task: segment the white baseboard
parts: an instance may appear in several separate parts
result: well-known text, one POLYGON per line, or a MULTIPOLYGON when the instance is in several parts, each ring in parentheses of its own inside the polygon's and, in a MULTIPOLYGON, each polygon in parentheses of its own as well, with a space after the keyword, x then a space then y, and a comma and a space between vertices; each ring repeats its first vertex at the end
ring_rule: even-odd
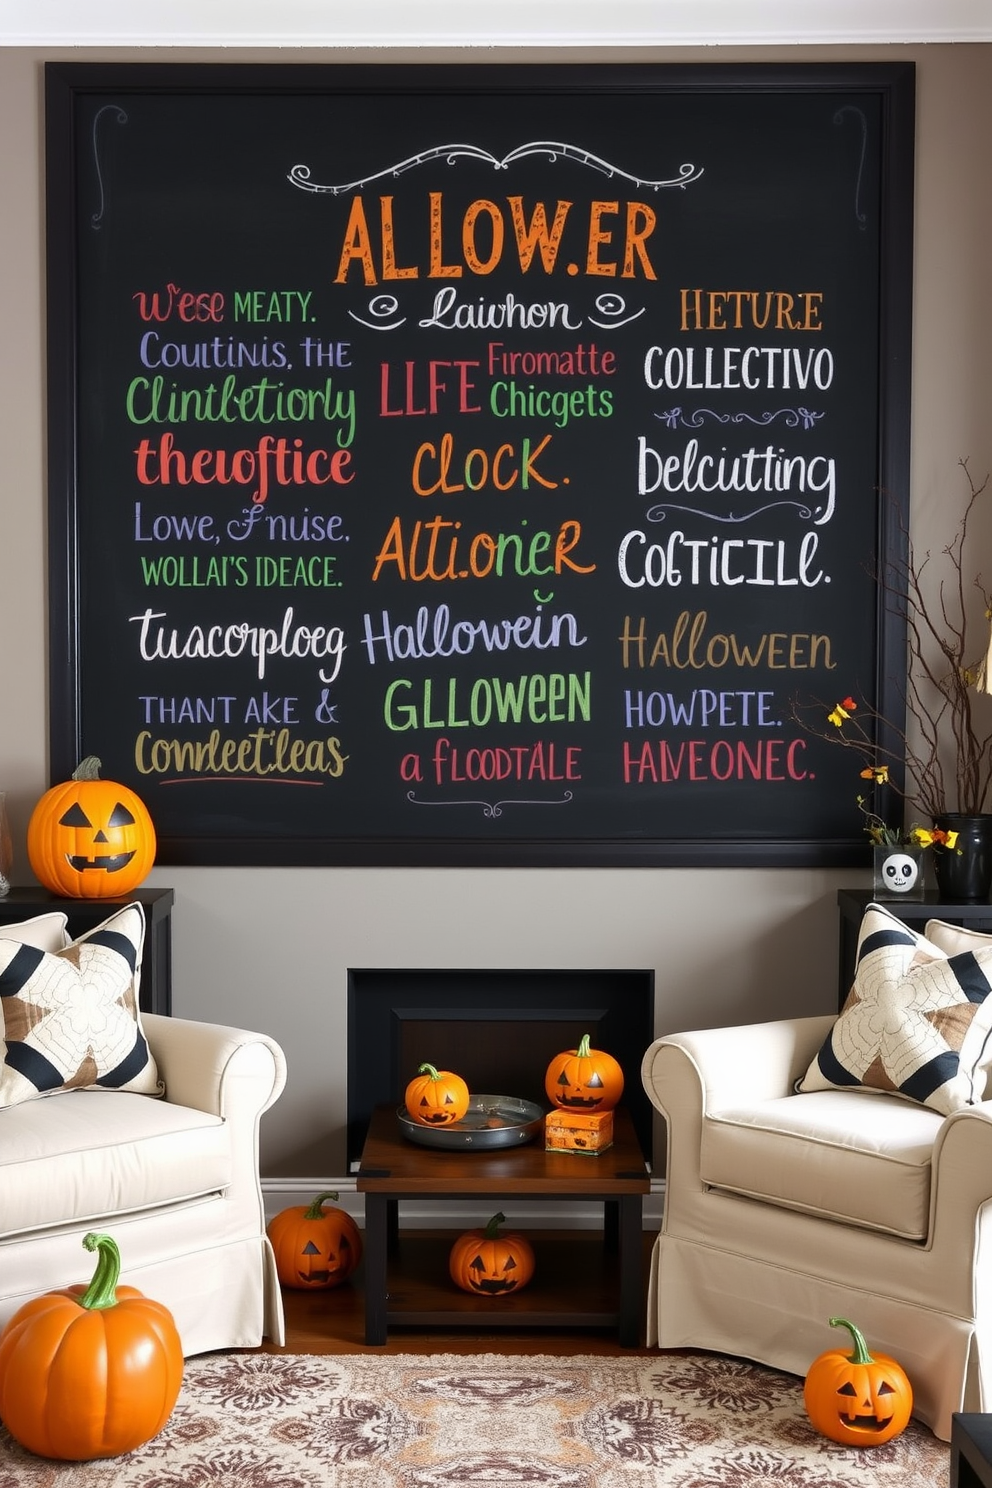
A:
MULTIPOLYGON (((400 1223, 405 1228, 468 1228, 485 1224, 497 1207, 502 1207, 510 1224, 539 1229, 600 1229, 602 1224, 602 1205, 594 1202, 537 1199, 500 1201, 492 1199, 471 1200, 461 1198, 444 1201, 401 1200, 400 1223)), ((287 1207, 307 1205, 321 1192, 337 1192, 339 1205, 364 1227, 364 1196, 358 1193, 354 1176, 318 1178, 262 1178, 262 1187, 266 1221, 287 1207)), ((660 1225, 664 1199, 664 1179, 652 1179, 650 1192, 643 1202, 643 1229, 656 1231, 660 1225)))

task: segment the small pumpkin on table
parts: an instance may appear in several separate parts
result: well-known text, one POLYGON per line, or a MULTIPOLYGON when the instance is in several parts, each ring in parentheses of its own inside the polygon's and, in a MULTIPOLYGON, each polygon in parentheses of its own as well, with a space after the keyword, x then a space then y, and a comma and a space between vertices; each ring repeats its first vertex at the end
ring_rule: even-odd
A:
POLYGON ((468 1111, 470 1102, 470 1093, 464 1078, 450 1071, 440 1070, 430 1063, 421 1063, 417 1074, 407 1085, 404 1098, 407 1113, 414 1122, 431 1127, 441 1127, 453 1125, 464 1118, 468 1111))
POLYGON ((591 1035, 584 1034, 577 1048, 561 1052, 552 1059, 547 1069, 545 1081, 546 1094, 553 1105, 563 1110, 584 1114, 615 1109, 625 1088, 623 1072, 617 1060, 607 1052, 591 1048, 591 1035))
POLYGON ((622 1068, 614 1057, 605 1051, 591 1048, 591 1035, 585 1033, 576 1048, 558 1053, 547 1066, 544 1088, 554 1108, 545 1121, 545 1145, 547 1151, 599 1156, 610 1148, 613 1142, 613 1112, 623 1093, 624 1079, 622 1068))

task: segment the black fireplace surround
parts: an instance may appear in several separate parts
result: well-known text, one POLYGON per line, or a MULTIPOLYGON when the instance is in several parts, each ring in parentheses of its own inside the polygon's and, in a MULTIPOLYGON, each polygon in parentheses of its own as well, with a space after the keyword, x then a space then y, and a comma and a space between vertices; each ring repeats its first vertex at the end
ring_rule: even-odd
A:
POLYGON ((543 1082, 549 1061, 562 1050, 573 1049, 587 1032, 593 1047, 606 1050, 618 1060, 626 1076, 623 1103, 630 1112, 646 1160, 652 1155, 652 1109, 640 1080, 641 1057, 654 1036, 654 970, 442 970, 350 969, 348 975, 348 1053, 347 1062, 348 1168, 357 1164, 374 1106, 385 1103, 401 1104, 405 1087, 423 1061, 460 1073, 473 1093, 507 1095, 530 1100, 550 1110, 543 1082))

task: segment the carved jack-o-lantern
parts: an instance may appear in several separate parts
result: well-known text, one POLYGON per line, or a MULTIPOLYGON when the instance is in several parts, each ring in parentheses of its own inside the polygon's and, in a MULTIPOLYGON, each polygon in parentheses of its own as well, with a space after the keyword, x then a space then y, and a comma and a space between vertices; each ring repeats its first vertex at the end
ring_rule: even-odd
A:
POLYGON ((484 1228, 466 1232, 455 1241, 449 1256, 449 1272, 456 1285, 464 1291, 495 1298, 520 1290, 531 1280, 535 1267, 535 1255, 529 1241, 520 1233, 499 1234, 499 1227, 505 1220, 504 1214, 496 1213, 484 1228))
POLYGON ((609 1110, 616 1106, 620 1099, 624 1088, 624 1076, 619 1063, 608 1053, 590 1048, 590 1035, 583 1035, 577 1049, 558 1054, 547 1067, 545 1085, 546 1093, 554 1105, 565 1110, 590 1113, 609 1110))
POLYGON ((856 1326, 842 1318, 830 1318, 830 1325, 844 1327, 850 1331, 855 1346, 851 1354, 830 1350, 819 1356, 810 1367, 804 1384, 804 1403, 812 1425, 825 1436, 840 1443, 862 1447, 883 1444, 900 1434, 909 1423, 914 1398, 910 1383, 899 1363, 884 1355, 869 1353, 864 1337, 856 1326))
POLYGON ((419 1066, 418 1074, 408 1083, 405 1093, 405 1107, 412 1121, 429 1126, 449 1126, 465 1117, 470 1101, 468 1086, 460 1076, 449 1071, 438 1071, 432 1064, 424 1063, 419 1066))
POLYGON ((298 1206, 279 1212, 269 1224, 267 1231, 275 1255, 278 1276, 281 1284, 294 1289, 328 1289, 341 1285, 358 1266, 362 1255, 362 1237, 356 1223, 346 1211, 339 1209, 323 1209, 325 1200, 338 1201, 338 1192, 325 1192, 318 1195, 309 1206, 298 1206))
POLYGON ((157 838, 149 812, 135 792, 123 784, 99 779, 100 761, 91 755, 80 764, 71 780, 52 787, 39 800, 28 823, 27 850, 32 869, 46 889, 61 896, 85 899, 118 898, 141 884, 154 864, 157 838))

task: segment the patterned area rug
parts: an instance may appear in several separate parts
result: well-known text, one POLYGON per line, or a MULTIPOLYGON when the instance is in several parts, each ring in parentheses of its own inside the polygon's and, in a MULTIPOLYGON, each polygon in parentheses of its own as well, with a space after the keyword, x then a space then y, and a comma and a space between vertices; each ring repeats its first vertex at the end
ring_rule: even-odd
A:
POLYGON ((748 1363, 713 1355, 602 1357, 411 1355, 290 1356, 234 1353, 188 1360, 182 1392, 170 1422, 155 1440, 128 1456, 79 1466, 31 1458, 0 1430, 0 1488, 437 1488, 810 1488, 946 1488, 949 1450, 916 1421, 894 1442, 872 1449, 848 1449, 816 1435, 804 1414, 800 1381, 748 1363))

